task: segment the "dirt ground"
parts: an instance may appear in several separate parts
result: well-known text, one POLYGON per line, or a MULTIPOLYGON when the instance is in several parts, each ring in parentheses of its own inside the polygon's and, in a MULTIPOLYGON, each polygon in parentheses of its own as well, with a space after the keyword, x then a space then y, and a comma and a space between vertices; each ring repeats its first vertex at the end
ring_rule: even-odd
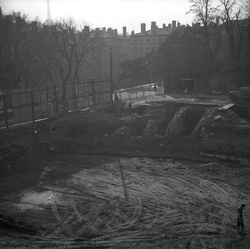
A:
MULTIPOLYGON (((170 100, 179 106, 166 104, 167 99, 161 96, 161 101, 149 99, 143 102, 133 102, 131 112, 127 104, 121 102, 88 110, 72 112, 57 118, 0 130, 1 145, 0 150, 0 248, 155 248, 223 248, 250 248, 250 167, 249 163, 250 144, 249 121, 239 117, 232 109, 221 112, 216 109, 227 104, 227 100, 214 98, 207 100, 203 98, 195 102, 194 112, 198 113, 197 105, 202 108, 213 108, 218 111, 212 112, 213 122, 205 125, 201 136, 193 137, 185 132, 181 135, 165 136, 164 132, 180 106, 194 104, 193 98, 181 97, 170 100), (244 214, 246 235, 242 236, 237 233, 237 209, 243 203, 247 204, 244 214), (152 119, 157 120, 158 126, 156 133, 151 136, 146 136, 144 131, 147 121, 152 119), (119 134, 115 131, 126 125, 129 134, 119 134)), ((198 126, 199 120, 195 116, 187 126, 193 129, 198 126)))

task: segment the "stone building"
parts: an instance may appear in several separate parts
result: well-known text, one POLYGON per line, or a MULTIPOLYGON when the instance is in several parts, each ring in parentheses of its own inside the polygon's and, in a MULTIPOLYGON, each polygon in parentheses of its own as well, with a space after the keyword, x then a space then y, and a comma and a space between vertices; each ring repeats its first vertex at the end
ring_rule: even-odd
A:
POLYGON ((110 71, 112 68, 112 74, 115 79, 121 74, 121 69, 119 66, 120 63, 131 58, 131 53, 130 38, 126 31, 126 27, 123 27, 123 33, 121 34, 118 33, 117 29, 108 28, 107 30, 105 27, 101 29, 97 28, 91 31, 96 40, 97 40, 98 46, 97 52, 95 54, 95 59, 93 56, 92 60, 95 67, 93 67, 95 77, 102 79, 110 78, 110 71))
POLYGON ((156 22, 151 22, 151 28, 150 30, 146 30, 146 24, 144 23, 141 24, 141 32, 137 33, 132 32, 130 36, 131 40, 131 48, 132 52, 131 55, 131 59, 134 59, 145 56, 148 53, 152 51, 157 51, 158 48, 172 32, 174 28, 179 27, 180 27, 180 23, 176 26, 176 21, 172 21, 172 25, 170 24, 169 23, 167 27, 164 23, 160 29, 156 24, 156 22))

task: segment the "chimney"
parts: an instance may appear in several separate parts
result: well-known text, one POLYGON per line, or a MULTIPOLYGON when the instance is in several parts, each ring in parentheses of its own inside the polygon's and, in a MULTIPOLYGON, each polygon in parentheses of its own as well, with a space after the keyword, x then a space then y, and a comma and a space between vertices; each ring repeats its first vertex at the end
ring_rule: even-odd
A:
POLYGON ((117 29, 114 29, 114 35, 116 38, 118 34, 117 29))
POLYGON ((156 22, 151 22, 151 30, 152 34, 156 34, 156 22))
POLYGON ((103 31, 106 32, 106 27, 103 27, 103 31))
POLYGON ((107 33, 111 36, 113 36, 113 29, 112 28, 108 28, 107 31, 107 33))
POLYGON ((134 35, 134 31, 133 32, 132 30, 131 35, 134 35))
POLYGON ((145 23, 141 23, 141 33, 145 33, 146 31, 146 24, 145 23))
POLYGON ((164 30, 166 28, 166 24, 164 23, 162 27, 163 27, 164 30))
POLYGON ((173 29, 176 28, 176 21, 174 19, 172 22, 172 27, 173 29))
POLYGON ((168 28, 171 28, 171 23, 169 23, 168 26, 168 28))
POLYGON ((127 35, 127 30, 125 26, 123 28, 123 37, 126 37, 127 35))
POLYGON ((178 29, 181 25, 180 22, 178 22, 177 25, 178 29))

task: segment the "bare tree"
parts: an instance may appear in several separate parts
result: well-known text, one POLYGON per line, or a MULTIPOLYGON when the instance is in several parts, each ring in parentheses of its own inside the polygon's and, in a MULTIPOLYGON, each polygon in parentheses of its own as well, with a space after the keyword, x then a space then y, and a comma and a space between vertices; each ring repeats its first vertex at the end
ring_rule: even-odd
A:
POLYGON ((213 0, 190 0, 190 5, 191 3, 190 10, 186 13, 190 13, 194 14, 194 21, 201 23, 203 27, 202 26, 204 41, 204 48, 205 52, 204 57, 205 64, 206 80, 208 80, 209 69, 209 65, 213 62, 214 62, 215 56, 218 50, 220 43, 220 37, 216 35, 218 29, 215 23, 216 23, 216 19, 217 7, 213 5, 215 4, 213 0))
POLYGON ((242 53, 242 47, 244 36, 245 34, 246 36, 246 27, 248 23, 246 19, 244 21, 243 17, 244 17, 239 1, 235 0, 219 0, 221 4, 220 10, 220 19, 222 20, 226 33, 226 40, 227 40, 229 44, 231 57, 232 61, 232 65, 235 66, 238 64, 242 53))
POLYGON ((59 79, 62 85, 63 92, 62 97, 64 107, 66 107, 66 94, 67 84, 71 81, 76 81, 79 79, 79 75, 81 67, 87 59, 89 54, 94 52, 98 45, 95 38, 91 36, 91 33, 88 27, 81 31, 77 31, 77 26, 74 19, 70 18, 66 20, 61 20, 57 22, 53 25, 49 27, 49 30, 44 38, 44 44, 39 53, 40 55, 40 60, 45 72, 53 84, 59 79))
POLYGON ((243 18, 247 18, 250 19, 250 1, 248 0, 242 0, 241 5, 240 3, 241 10, 242 8, 243 18))
POLYGON ((209 24, 214 23, 216 16, 217 8, 212 5, 213 1, 214 0, 190 0, 191 7, 188 13, 193 13, 195 17, 195 19, 194 20, 201 23, 204 27, 204 31, 205 51, 205 57, 208 58, 209 56, 209 51, 211 51, 210 46, 209 28, 209 24))

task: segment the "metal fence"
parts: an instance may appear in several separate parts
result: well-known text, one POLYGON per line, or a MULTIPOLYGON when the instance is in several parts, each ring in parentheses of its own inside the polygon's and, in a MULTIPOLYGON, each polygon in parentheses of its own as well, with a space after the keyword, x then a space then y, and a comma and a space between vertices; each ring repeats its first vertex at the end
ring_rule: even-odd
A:
MULTIPOLYGON (((0 127, 2 127, 25 122, 33 121, 54 116, 58 116, 62 110, 62 86, 52 87, 34 89, 29 88, 21 89, 17 89, 2 91, 0 91, 0 127)), ((101 81, 84 81, 72 83, 67 85, 66 96, 66 110, 75 110, 103 104, 109 102, 111 97, 110 88, 110 81, 105 80, 101 81)))
POLYGON ((164 94, 164 86, 163 82, 155 82, 157 83, 153 83, 142 85, 135 87, 125 89, 117 90, 116 93, 118 97, 118 99, 122 101, 127 100, 143 98, 149 96, 157 94, 164 94))

